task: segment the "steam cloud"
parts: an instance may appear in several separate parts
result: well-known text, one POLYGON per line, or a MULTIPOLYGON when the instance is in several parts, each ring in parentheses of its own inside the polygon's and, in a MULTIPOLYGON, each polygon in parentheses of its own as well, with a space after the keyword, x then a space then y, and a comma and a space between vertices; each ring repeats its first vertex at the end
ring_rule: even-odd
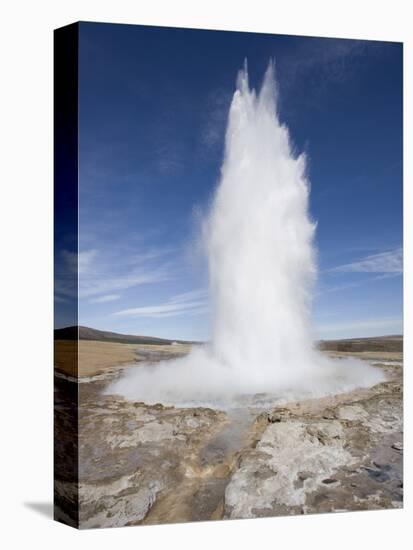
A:
POLYGON ((230 406, 241 402, 279 401, 337 393, 375 384, 383 378, 380 371, 358 360, 331 360, 315 348, 310 316, 312 291, 316 275, 314 239, 315 225, 310 219, 308 210, 309 186, 304 155, 295 157, 292 152, 287 128, 280 124, 277 113, 274 65, 270 63, 258 94, 249 88, 247 66, 240 72, 230 109, 226 135, 225 154, 220 180, 208 218, 204 225, 204 236, 208 256, 210 288, 213 316, 212 342, 207 346, 195 348, 184 358, 133 368, 108 388, 107 393, 119 393, 128 398, 149 403, 159 402, 183 406, 187 405, 230 406))

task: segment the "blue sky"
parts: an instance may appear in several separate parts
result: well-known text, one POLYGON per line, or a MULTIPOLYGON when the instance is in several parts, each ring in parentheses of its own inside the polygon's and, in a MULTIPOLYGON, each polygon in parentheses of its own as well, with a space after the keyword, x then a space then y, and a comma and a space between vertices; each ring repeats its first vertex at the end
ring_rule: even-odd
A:
POLYGON ((330 338, 402 333, 402 45, 392 43, 187 30, 86 23, 80 25, 79 94, 79 255, 80 287, 79 324, 126 333, 201 340, 209 338, 206 266, 198 247, 199 221, 207 207, 219 177, 227 113, 234 89, 236 74, 247 57, 251 84, 257 88, 270 58, 275 58, 281 120, 288 125, 295 150, 308 155, 308 173, 311 184, 310 211, 317 224, 319 277, 314 302, 314 321, 319 337, 330 338))

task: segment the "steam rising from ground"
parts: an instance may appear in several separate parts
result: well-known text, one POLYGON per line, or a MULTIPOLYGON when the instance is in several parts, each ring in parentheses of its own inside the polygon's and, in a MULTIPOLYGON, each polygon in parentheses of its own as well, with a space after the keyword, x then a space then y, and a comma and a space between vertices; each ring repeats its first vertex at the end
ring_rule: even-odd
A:
POLYGON ((204 231, 208 258, 213 327, 211 345, 193 349, 187 357, 132 369, 122 378, 108 388, 108 393, 120 393, 133 400, 181 405, 225 405, 261 398, 286 400, 336 393, 377 383, 383 377, 379 371, 358 360, 331 360, 315 349, 310 317, 312 289, 316 273, 313 241, 315 229, 308 212, 309 184, 306 178, 305 156, 293 156, 287 128, 279 123, 276 106, 276 89, 273 64, 269 64, 259 95, 249 88, 247 68, 240 72, 230 109, 226 137, 225 154, 220 181, 204 231))

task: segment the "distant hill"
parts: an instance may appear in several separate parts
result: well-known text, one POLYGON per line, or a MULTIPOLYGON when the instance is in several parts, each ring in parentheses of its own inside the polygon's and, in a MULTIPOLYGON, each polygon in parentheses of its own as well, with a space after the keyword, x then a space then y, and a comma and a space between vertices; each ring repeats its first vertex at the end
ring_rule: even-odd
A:
MULTIPOLYGON (((113 332, 99 330, 83 326, 72 326, 54 330, 55 340, 77 340, 79 330, 79 340, 103 341, 121 343, 155 345, 170 345, 174 342, 185 344, 195 344, 200 342, 195 342, 179 340, 172 340, 148 336, 126 335, 113 332)), ((403 335, 390 335, 387 336, 320 341, 317 346, 322 350, 328 351, 349 352, 377 351, 396 352, 403 352, 403 335)))
POLYGON ((326 351, 351 352, 375 351, 392 352, 403 352, 403 335, 388 335, 390 336, 372 337, 322 341, 319 342, 319 348, 326 351))
POLYGON ((76 340, 79 333, 79 339, 82 340, 105 341, 110 342, 134 344, 147 344, 170 345, 174 342, 189 344, 194 342, 190 342, 179 340, 171 340, 147 336, 127 335, 107 331, 103 331, 83 326, 72 326, 54 330, 54 335, 55 340, 76 340))

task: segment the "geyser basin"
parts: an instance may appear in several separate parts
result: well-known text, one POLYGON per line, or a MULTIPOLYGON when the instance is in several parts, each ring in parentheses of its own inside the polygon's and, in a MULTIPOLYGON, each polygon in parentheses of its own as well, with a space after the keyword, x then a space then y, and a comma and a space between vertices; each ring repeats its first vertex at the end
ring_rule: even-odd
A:
POLYGON ((372 385, 384 379, 381 371, 358 360, 331 360, 315 349, 310 317, 312 290, 316 274, 314 240, 315 224, 310 220, 308 207, 309 187, 305 172, 305 156, 293 156, 287 128, 280 124, 277 113, 274 68, 270 62, 259 94, 249 88, 247 68, 240 72, 230 109, 226 134, 225 154, 219 183, 208 218, 204 225, 204 238, 208 259, 213 328, 211 346, 194 349, 186 358, 134 368, 107 389, 107 393, 119 393, 128 398, 149 403, 159 402, 178 405, 223 405, 258 399, 283 401, 343 392, 372 385))
POLYGON ((105 391, 106 394, 119 394, 130 400, 152 404, 161 403, 168 406, 187 407, 201 406, 222 409, 245 407, 260 408, 281 405, 289 402, 320 397, 347 392, 357 388, 370 387, 386 379, 382 371, 358 359, 330 359, 319 354, 318 361, 310 363, 312 372, 308 369, 307 374, 300 377, 287 376, 283 379, 274 375, 273 380, 266 380, 257 375, 251 364, 251 376, 237 376, 236 370, 219 363, 208 349, 196 349, 182 359, 165 361, 158 363, 145 363, 126 369, 121 378, 109 385, 105 391))

